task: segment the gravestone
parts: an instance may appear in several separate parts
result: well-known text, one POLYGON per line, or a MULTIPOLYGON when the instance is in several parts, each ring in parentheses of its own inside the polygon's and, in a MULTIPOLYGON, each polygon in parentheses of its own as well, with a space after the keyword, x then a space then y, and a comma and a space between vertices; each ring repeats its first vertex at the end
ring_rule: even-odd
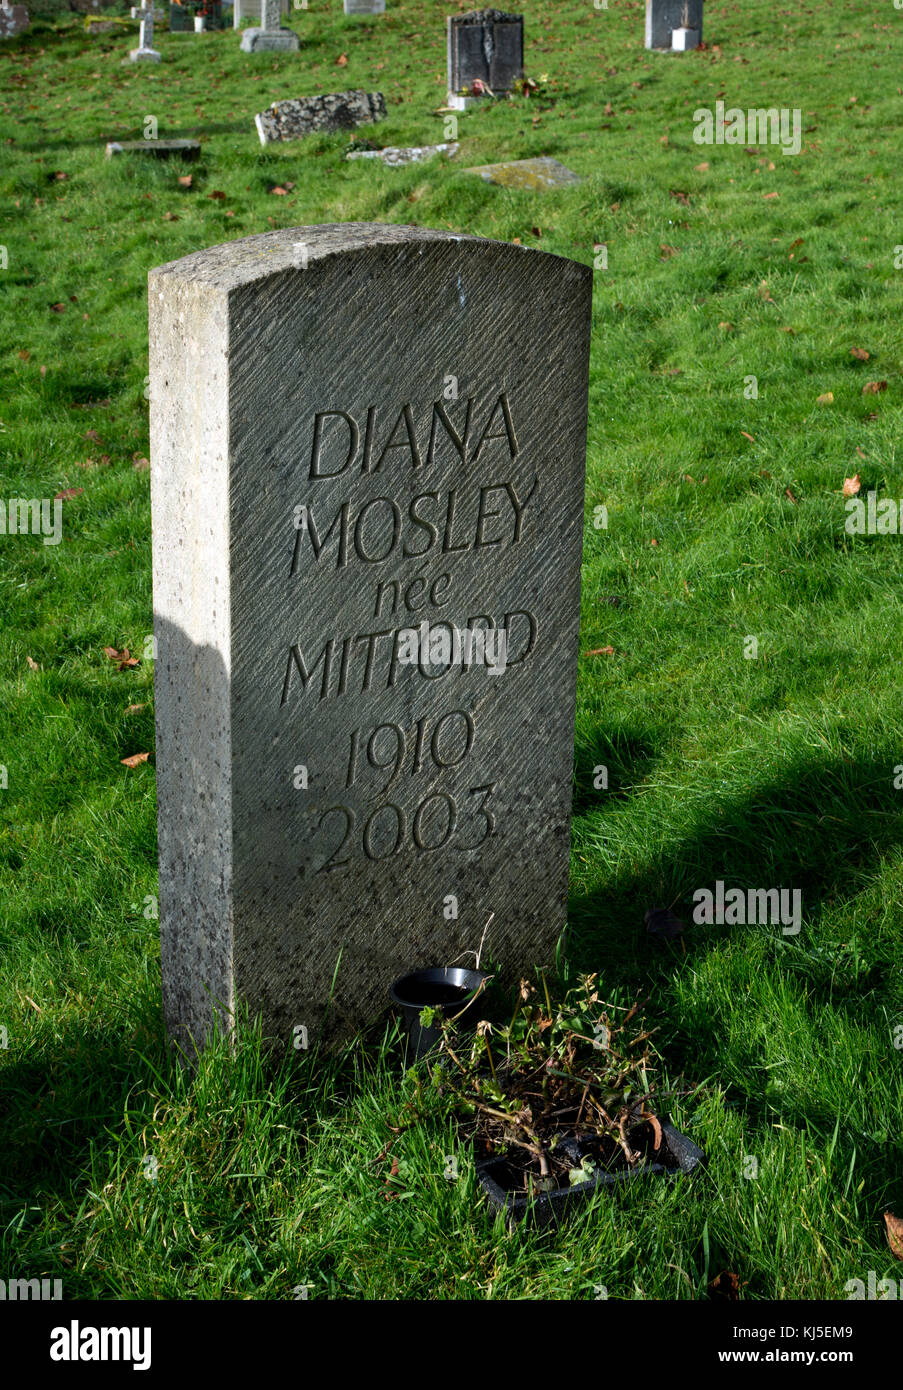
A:
POLYGON ((261 28, 252 27, 243 32, 239 49, 244 52, 267 51, 297 51, 300 46, 299 37, 291 28, 281 26, 282 10, 282 0, 261 0, 261 28))
POLYGON ((703 0, 646 0, 645 47, 651 49, 672 49, 672 31, 682 27, 687 27, 698 32, 700 42, 702 38, 702 22, 703 0))
POLYGON ((23 32, 29 27, 30 21, 26 6, 6 4, 6 0, 0 0, 0 39, 4 39, 14 37, 23 32))
POLYGON ((386 0, 343 0, 344 15, 368 15, 385 13, 386 5, 386 0))
POLYGON ((129 52, 127 61, 132 63, 142 61, 161 62, 161 54, 153 48, 153 28, 155 19, 163 20, 165 16, 163 10, 155 10, 152 1, 148 5, 148 0, 144 0, 141 7, 131 7, 130 12, 132 19, 138 18, 140 22, 139 47, 129 52))
POLYGON ((255 122, 261 144, 297 139, 314 132, 334 133, 384 119, 387 115, 384 94, 350 91, 275 102, 268 110, 255 116, 255 122))
MULTIPOLYGON (((233 11, 233 28, 239 28, 244 20, 251 19, 259 25, 262 19, 261 6, 261 0, 234 0, 233 11)), ((281 17, 287 15, 290 7, 290 0, 281 0, 281 17)))
POLYGON ((447 47, 448 105, 460 109, 467 109, 467 104, 474 104, 472 89, 475 81, 495 94, 509 92, 517 79, 523 77, 523 16, 492 9, 486 9, 447 17, 447 47))
POLYGON ((385 1009, 390 982, 410 969, 459 961, 481 947, 509 981, 550 960, 565 923, 577 664, 592 271, 565 258, 480 238, 412 227, 347 224, 273 231, 200 251, 150 272, 150 379, 160 900, 164 1010, 169 1033, 187 1046, 244 1006, 278 1046, 346 1035, 385 1009))
POLYGON ((172 0, 169 7, 169 33, 183 33, 194 32, 194 8, 184 3, 176 3, 172 0))

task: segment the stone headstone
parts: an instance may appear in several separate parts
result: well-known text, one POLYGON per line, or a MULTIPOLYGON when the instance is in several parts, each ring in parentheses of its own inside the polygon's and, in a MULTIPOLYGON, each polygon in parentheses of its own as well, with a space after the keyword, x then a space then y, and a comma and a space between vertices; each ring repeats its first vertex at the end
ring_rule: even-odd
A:
POLYGON ((447 17, 447 64, 449 105, 457 105, 454 99, 471 92, 474 82, 478 82, 495 94, 509 92, 517 79, 523 76, 523 16, 492 9, 487 9, 447 17))
POLYGON ((345 15, 372 15, 385 13, 386 7, 386 0, 343 0, 343 7, 345 15))
POLYGON ((470 168, 466 172, 480 175, 485 181, 505 187, 544 190, 562 186, 580 184, 581 178, 553 157, 544 156, 518 161, 512 161, 470 168))
POLYGON ((161 61, 161 54, 153 48, 153 30, 155 20, 162 20, 166 17, 162 10, 156 10, 152 3, 148 4, 147 0, 143 0, 142 7, 131 7, 130 12, 132 18, 140 19, 140 26, 139 47, 129 52, 127 61, 134 63, 144 61, 157 62, 161 61))
POLYGON ((30 22, 27 8, 22 5, 11 5, 4 3, 0 3, 0 39, 4 39, 14 37, 23 32, 29 27, 30 22))
POLYGON ((293 29, 281 26, 282 10, 282 0, 261 0, 261 28, 248 28, 243 32, 239 49, 244 52, 267 51, 297 51, 300 46, 300 39, 293 29))
POLYGON ((702 22, 703 0, 646 0, 645 48, 672 50, 672 31, 682 27, 687 27, 698 32, 700 42, 702 37, 702 22))
MULTIPOLYGON (((262 18, 261 7, 261 0, 234 0, 233 11, 233 24, 234 28, 240 28, 243 21, 251 19, 259 26, 262 18)), ((283 17, 288 14, 290 6, 290 0, 281 0, 281 16, 283 17)))
POLYGON ((345 92, 275 102, 268 110, 255 116, 255 123, 262 144, 294 139, 316 132, 333 133, 384 119, 386 115, 385 97, 380 93, 367 93, 363 91, 345 92))
POLYGON ((277 1043, 342 1035, 382 1013, 391 981, 412 968, 459 961, 482 947, 510 981, 551 959, 565 923, 577 662, 592 271, 564 258, 476 237, 402 226, 347 224, 276 231, 204 250, 150 272, 150 378, 160 899, 164 1009, 168 1030, 182 1042, 204 1039, 214 1017, 246 1007, 277 1043))
POLYGON ((194 32, 193 16, 195 11, 188 5, 183 3, 170 3, 169 10, 169 32, 174 33, 181 33, 194 32))
POLYGON ((120 142, 116 141, 110 142, 105 146, 106 157, 110 158, 122 154, 138 154, 160 158, 176 157, 188 161, 196 160, 200 154, 201 146, 199 141, 186 138, 168 140, 158 139, 143 139, 135 141, 120 142))

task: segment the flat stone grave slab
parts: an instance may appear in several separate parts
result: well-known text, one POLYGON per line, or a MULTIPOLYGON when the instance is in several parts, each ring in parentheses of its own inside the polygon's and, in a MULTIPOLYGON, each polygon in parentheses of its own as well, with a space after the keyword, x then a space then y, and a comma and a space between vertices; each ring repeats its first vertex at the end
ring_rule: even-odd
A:
POLYGON ((107 143, 105 149, 107 158, 122 154, 139 154, 162 158, 177 157, 190 162, 199 157, 201 149, 200 142, 192 139, 141 139, 141 140, 122 142, 114 141, 107 143))
POLYGON ((255 117, 255 124, 262 144, 300 138, 314 132, 332 133, 385 119, 386 105, 384 95, 378 92, 368 93, 361 90, 279 101, 255 117))
POLYGON ((581 183, 579 176, 552 157, 538 157, 529 159, 473 167, 465 171, 479 175, 488 182, 505 187, 544 190, 581 183))
POLYGON ((265 1037, 288 1049, 346 1035, 384 1012, 392 980, 413 968, 454 962, 481 948, 510 983, 552 959, 565 924, 578 642, 592 269, 562 257, 457 233, 378 223, 295 227, 207 248, 149 273, 150 380, 158 810, 163 1001, 168 1030, 189 1049, 240 1009, 261 1020, 265 1037))
POLYGON ((448 158, 452 158, 458 153, 459 142, 445 142, 421 147, 388 147, 378 150, 367 150, 349 151, 345 157, 350 160, 367 159, 378 160, 392 167, 397 167, 421 162, 444 153, 448 158))

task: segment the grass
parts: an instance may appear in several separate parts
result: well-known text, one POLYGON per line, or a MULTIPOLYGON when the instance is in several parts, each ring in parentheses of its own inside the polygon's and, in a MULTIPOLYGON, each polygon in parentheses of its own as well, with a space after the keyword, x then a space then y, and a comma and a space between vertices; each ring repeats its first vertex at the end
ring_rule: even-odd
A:
POLYGON ((299 55, 240 55, 235 33, 159 36, 160 66, 123 68, 124 36, 89 37, 73 16, 35 21, 27 36, 0 44, 0 241, 2 245, 0 497, 52 497, 65 488, 63 545, 0 535, 0 759, 9 781, 0 794, 0 1017, 9 1045, 0 1052, 0 1276, 62 1278, 65 1297, 292 1299, 306 1283, 310 1297, 492 1299, 703 1298, 717 1272, 737 1273, 746 1299, 843 1298, 848 1278, 895 1277, 880 1217, 903 1208, 901 953, 903 711, 900 538, 845 534, 844 477, 900 499, 903 302, 896 152, 903 14, 868 0, 808 12, 755 1, 706 8, 707 50, 675 58, 645 53, 641 4, 525 0, 528 70, 548 92, 460 117, 458 158, 398 170, 344 160, 340 135, 262 150, 251 118, 274 98, 361 86, 387 94, 389 120, 358 135, 392 145, 445 139, 443 3, 393 0, 382 19, 347 21, 333 0, 290 17, 305 42, 299 55), (684 1183, 631 1183, 555 1234, 508 1233, 474 1197, 474 1173, 462 1152, 457 1183, 443 1177, 456 1137, 427 1084, 403 1069, 391 1026, 330 1059, 300 1052, 279 1067, 263 1060, 252 1028, 233 1057, 215 1046, 190 1087, 167 1059, 160 1020, 153 761, 127 769, 120 759, 153 749, 152 661, 119 671, 103 647, 142 652, 151 623, 145 280, 148 268, 204 246, 281 226, 348 220, 411 222, 513 240, 590 263, 604 242, 609 268, 595 270, 582 647, 615 650, 580 660, 569 956, 573 967, 598 969, 607 987, 647 990, 668 1075, 707 1083, 674 1119, 709 1151, 709 1169, 684 1183), (694 889, 714 884, 802 889, 803 929, 689 925, 685 950, 644 935, 643 910, 668 904, 689 920, 694 889), (693 110, 726 104, 800 108, 805 132, 800 155, 693 143, 693 110), (551 194, 494 189, 463 171, 473 164, 545 154, 562 159, 584 182, 551 194), (102 157, 106 140, 141 138, 151 116, 161 137, 200 136, 203 156, 191 167, 102 157))

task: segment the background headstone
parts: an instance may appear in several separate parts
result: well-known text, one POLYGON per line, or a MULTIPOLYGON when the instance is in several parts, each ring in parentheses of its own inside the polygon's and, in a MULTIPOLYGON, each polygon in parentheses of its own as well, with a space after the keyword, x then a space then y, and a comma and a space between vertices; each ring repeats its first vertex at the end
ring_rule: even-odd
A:
POLYGON ((672 45, 671 35, 673 30, 683 26, 685 12, 688 16, 688 27, 698 32, 700 41, 702 37, 702 22, 703 0, 646 0, 645 39, 645 47, 656 49, 671 49, 672 45))
POLYGON ((575 712, 592 270, 567 259, 480 238, 402 226, 347 224, 287 229, 203 250, 149 273, 150 373, 160 899, 164 1009, 169 1031, 182 1041, 204 1038, 217 1006, 226 1019, 240 1005, 262 1018, 265 1035, 289 1047, 302 1026, 311 1038, 345 1034, 383 1011, 391 981, 408 969, 457 961, 478 949, 491 913, 483 950, 509 980, 550 959, 565 922, 575 712), (403 664, 399 634, 425 621, 448 641, 453 627, 508 634, 507 665, 493 675, 483 662, 403 664))
POLYGON ((333 133, 386 118, 386 106, 383 94, 360 91, 350 91, 275 102, 268 110, 255 116, 255 123, 262 144, 299 138, 316 131, 333 133))
POLYGON ((562 186, 580 184, 581 178, 552 156, 541 156, 523 160, 473 167, 465 171, 480 175, 485 181, 501 186, 515 188, 527 188, 542 191, 562 186))
POLYGON ((300 46, 300 39, 293 29, 281 26, 282 10, 282 0, 261 0, 261 27, 247 29, 243 31, 239 49, 244 52, 265 51, 297 51, 300 46))
POLYGON ((132 19, 140 19, 139 44, 138 48, 130 51, 126 61, 135 62, 144 61, 157 62, 161 61, 161 54, 153 48, 154 22, 165 18, 164 12, 154 8, 153 0, 144 0, 140 7, 131 7, 130 12, 132 19))
MULTIPOLYGON (((240 28, 243 21, 249 19, 260 25, 261 21, 261 0, 234 0, 233 11, 233 27, 240 28)), ((281 17, 287 16, 290 8, 290 0, 281 0, 281 17)))
POLYGON ((477 80, 488 86, 493 93, 509 92, 517 79, 523 76, 523 16, 492 9, 487 9, 447 17, 447 65, 449 98, 470 89, 477 80))
POLYGON ((23 5, 11 5, 0 2, 0 39, 15 37, 28 28, 30 22, 27 8, 23 5))

